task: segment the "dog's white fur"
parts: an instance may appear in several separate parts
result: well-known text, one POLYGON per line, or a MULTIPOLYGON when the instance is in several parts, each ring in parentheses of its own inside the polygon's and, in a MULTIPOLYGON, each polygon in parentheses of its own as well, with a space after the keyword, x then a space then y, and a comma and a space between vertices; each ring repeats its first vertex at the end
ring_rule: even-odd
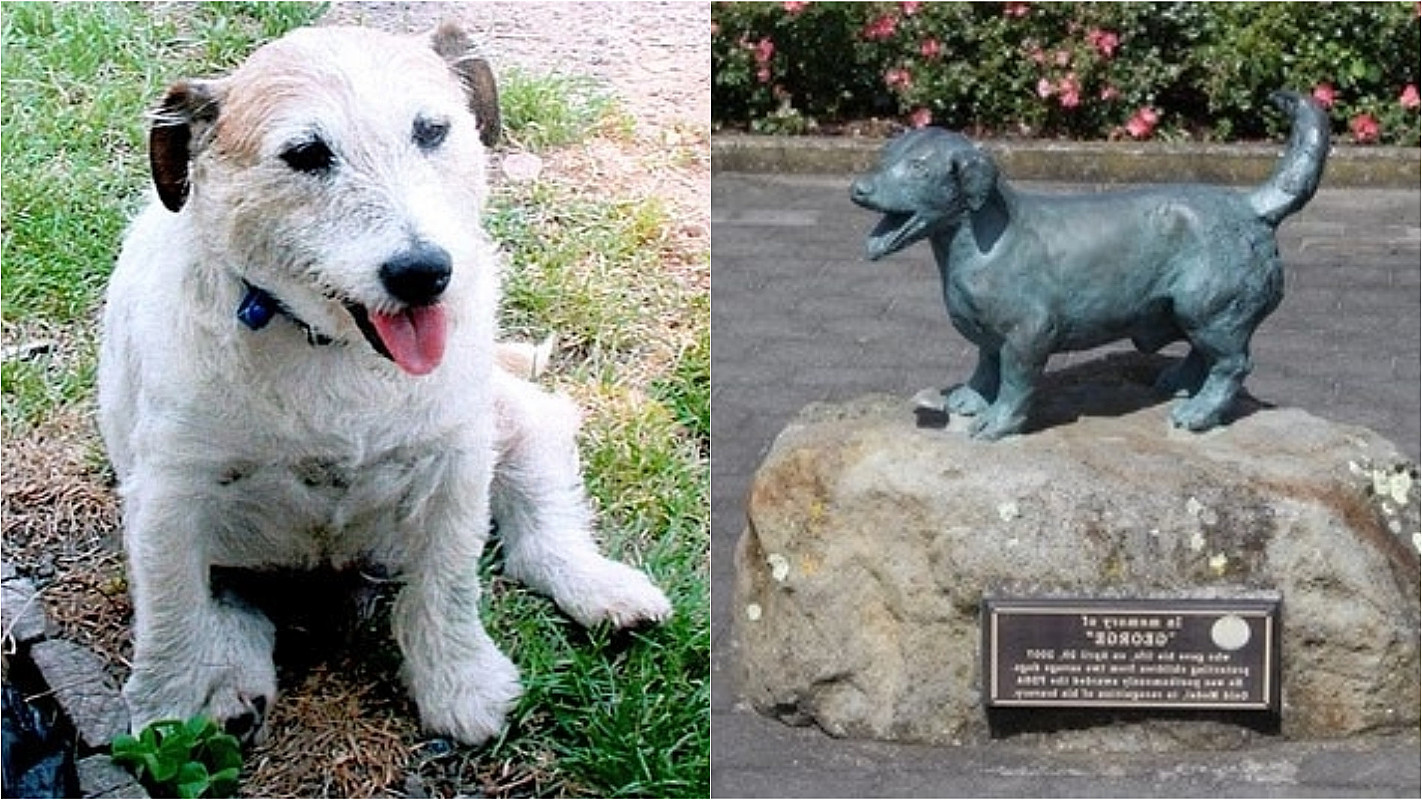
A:
POLYGON ((132 223, 109 289, 99 376, 100 423, 120 484, 135 615, 133 672, 124 689, 135 730, 158 718, 208 714, 220 720, 259 719, 276 693, 272 623, 231 598, 212 596, 208 568, 343 565, 369 560, 393 567, 404 580, 391 622, 404 657, 404 675, 427 729, 475 744, 497 733, 519 693, 517 670, 488 637, 479 619, 478 561, 494 517, 505 543, 507 573, 548 594, 579 623, 629 625, 667 618, 671 605, 644 574, 600 556, 593 541, 574 439, 579 415, 571 403, 511 376, 494 365, 499 256, 479 224, 486 196, 485 157, 467 89, 427 38, 399 37, 362 29, 303 29, 261 49, 229 78, 174 85, 159 123, 190 134, 183 197, 176 213, 155 201, 132 223), (375 352, 339 300, 373 309, 399 308, 380 280, 380 266, 416 238, 448 251, 454 271, 439 301, 449 321, 446 354, 434 372, 416 378, 375 352), (246 281, 271 293, 288 312, 257 331, 237 321, 246 281), (302 174, 280 157, 295 143, 316 136, 330 145, 336 163, 327 175, 302 174), (411 144, 411 125, 417 117, 449 121, 447 137, 434 149, 411 144))

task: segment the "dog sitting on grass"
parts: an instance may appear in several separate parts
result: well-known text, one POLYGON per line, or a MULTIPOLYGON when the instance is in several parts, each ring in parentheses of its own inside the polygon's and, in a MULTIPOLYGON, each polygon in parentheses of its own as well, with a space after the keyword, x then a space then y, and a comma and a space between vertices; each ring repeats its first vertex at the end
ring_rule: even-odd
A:
POLYGON ((927 238, 938 262, 948 314, 957 330, 978 347, 978 365, 966 383, 933 395, 934 410, 975 417, 969 428, 975 438, 991 440, 1022 431, 1036 386, 1051 353, 1087 349, 1128 337, 1142 352, 1154 352, 1173 341, 1189 341, 1189 354, 1160 377, 1160 388, 1191 395, 1170 414, 1173 425, 1197 432, 1222 424, 1250 369, 1249 345, 1253 332, 1282 299, 1284 281, 1274 232, 1283 219, 1303 207, 1317 190, 1329 148, 1328 116, 1313 99, 1295 92, 1279 91, 1271 99, 1294 120, 1289 146, 1268 183, 1249 193, 1202 185, 1164 186, 1112 193, 1056 196, 1021 193, 1010 187, 989 157, 961 135, 929 127, 902 135, 886 147, 877 171, 852 183, 851 198, 858 205, 885 215, 867 239, 868 257, 875 261, 927 238))
POLYGON ((169 87, 150 134, 150 161, 158 198, 132 223, 108 291, 98 383, 102 432, 119 480, 135 616, 132 673, 124 688, 135 731, 156 719, 209 715, 241 733, 256 734, 276 694, 272 623, 234 597, 213 595, 212 567, 264 568, 377 563, 403 581, 391 623, 403 656, 403 674, 427 730, 474 744, 496 735, 520 693, 517 669, 489 638, 480 620, 479 560, 494 518, 504 543, 506 573, 547 594, 582 625, 632 626, 667 619, 671 604, 643 573, 602 556, 594 543, 575 442, 577 409, 496 366, 495 324, 500 261, 480 222, 487 194, 485 149, 498 135, 497 91, 492 73, 459 28, 445 25, 426 37, 403 37, 355 28, 304 28, 260 49, 230 77, 182 82, 169 87))

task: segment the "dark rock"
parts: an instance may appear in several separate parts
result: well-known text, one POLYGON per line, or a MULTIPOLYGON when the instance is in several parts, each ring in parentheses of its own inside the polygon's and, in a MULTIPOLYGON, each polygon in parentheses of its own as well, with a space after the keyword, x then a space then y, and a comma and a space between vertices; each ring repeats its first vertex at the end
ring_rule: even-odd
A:
POLYGON ((8 575, 0 583, 0 630, 16 644, 24 644, 42 637, 47 633, 47 618, 33 582, 26 578, 8 575))
POLYGON ((128 712, 115 682, 105 669, 104 660, 86 648, 63 640, 45 640, 32 645, 30 654, 53 695, 78 732, 85 745, 92 748, 106 747, 115 735, 127 732, 129 724, 128 712))
POLYGON ((130 772, 115 764, 108 755, 98 754, 81 760, 76 765, 82 798, 149 798, 149 794, 130 772))

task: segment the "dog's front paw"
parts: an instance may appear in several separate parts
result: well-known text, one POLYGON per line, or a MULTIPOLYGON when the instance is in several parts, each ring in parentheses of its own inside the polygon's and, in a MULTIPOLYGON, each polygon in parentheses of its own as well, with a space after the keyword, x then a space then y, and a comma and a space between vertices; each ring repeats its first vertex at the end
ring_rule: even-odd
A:
MULTIPOLYGON (((211 669, 198 668, 201 673, 195 678, 174 678, 157 670, 137 666, 124 687, 123 695, 130 712, 131 730, 135 735, 153 722, 166 719, 185 719, 196 716, 204 716, 215 720, 229 733, 244 741, 253 742, 260 741, 264 733, 263 723, 276 695, 274 675, 266 676, 244 674, 239 670, 226 670, 224 675, 214 676, 211 669)), ((198 671, 188 666, 187 672, 198 671)))
POLYGON ((556 589, 555 600, 564 611, 586 628, 609 622, 619 629, 650 623, 660 623, 672 617, 672 606, 664 593, 641 571, 612 560, 598 557, 598 562, 587 566, 556 589))
POLYGON ((1199 395, 1178 405, 1172 410, 1171 419, 1173 426, 1195 432, 1201 432, 1219 426, 1223 417, 1223 410, 1201 401, 1199 395))
POLYGON ((422 725, 427 732, 452 737, 466 744, 478 745, 497 735, 503 729, 506 717, 514 708, 521 694, 517 667, 497 649, 490 647, 464 665, 449 665, 437 675, 429 675, 412 680, 411 689, 419 708, 422 725))
POLYGON ((951 413, 964 416, 975 416, 987 409, 989 405, 983 395, 967 384, 961 384, 948 391, 946 397, 946 408, 951 413))
POLYGON ((272 654, 275 633, 269 620, 257 614, 235 609, 223 609, 212 616, 213 626, 201 630, 200 636, 177 647, 169 645, 162 654, 147 652, 135 657, 133 670, 122 691, 129 710, 132 730, 135 734, 152 722, 163 719, 185 719, 201 715, 217 721, 228 732, 245 741, 260 741, 264 733, 263 722, 278 692, 272 654))
POLYGON ((1024 414, 1007 412, 1003 410, 1001 406, 993 406, 977 417, 969 427, 969 433, 972 438, 987 441, 997 440, 1006 436, 1019 433, 1027 421, 1024 414))

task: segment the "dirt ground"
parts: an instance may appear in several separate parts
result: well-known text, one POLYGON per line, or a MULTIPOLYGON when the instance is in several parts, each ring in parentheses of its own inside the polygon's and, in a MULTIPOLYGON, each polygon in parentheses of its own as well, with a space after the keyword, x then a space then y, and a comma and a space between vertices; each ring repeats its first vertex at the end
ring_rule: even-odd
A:
POLYGON ((604 79, 614 88, 630 114, 646 125, 663 125, 675 121, 710 121, 710 7, 704 2, 599 2, 375 3, 336 3, 322 22, 334 24, 360 24, 384 29, 418 31, 445 19, 459 19, 471 31, 495 67, 515 65, 532 72, 554 72, 604 79))

